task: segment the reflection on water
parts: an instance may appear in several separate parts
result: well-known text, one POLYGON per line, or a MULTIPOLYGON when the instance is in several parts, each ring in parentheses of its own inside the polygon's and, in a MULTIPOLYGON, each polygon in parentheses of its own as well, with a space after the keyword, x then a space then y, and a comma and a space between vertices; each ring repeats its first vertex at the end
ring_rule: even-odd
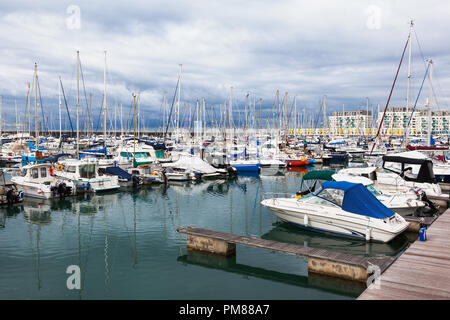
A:
POLYGON ((365 288, 363 283, 328 277, 317 274, 310 274, 306 276, 285 273, 258 267, 236 263, 236 256, 228 257, 193 251, 187 251, 187 254, 178 257, 178 261, 187 264, 195 265, 207 268, 215 269, 240 275, 254 277, 271 281, 295 286, 318 289, 335 294, 356 298, 365 288))
POLYGON ((277 266, 289 266, 288 270, 297 270, 301 264, 298 259, 292 260, 285 254, 264 254, 265 250, 251 247, 238 248, 238 257, 250 258, 251 264, 227 259, 186 251, 186 237, 175 232, 178 227, 191 225, 213 230, 298 244, 361 255, 394 255, 408 245, 409 239, 400 238, 386 245, 331 238, 320 234, 314 234, 279 223, 274 215, 259 204, 267 192, 293 194, 298 190, 303 172, 287 171, 285 175, 261 175, 245 174, 231 179, 211 180, 200 183, 187 183, 147 186, 134 190, 49 200, 26 200, 19 206, 0 208, 0 299, 240 299, 330 299, 356 297, 363 289, 359 285, 314 275, 299 275, 283 270, 277 266), (68 290, 66 268, 71 265, 79 265, 81 270, 81 290, 68 290), (274 260, 279 264, 272 266, 274 260))
POLYGON ((402 234, 397 237, 388 243, 367 242, 356 239, 342 237, 338 237, 307 230, 303 230, 284 222, 278 222, 273 229, 261 236, 263 239, 294 244, 312 248, 326 249, 332 251, 345 253, 355 255, 371 257, 376 256, 396 256, 407 248, 409 244, 415 240, 416 235, 410 235, 402 234))

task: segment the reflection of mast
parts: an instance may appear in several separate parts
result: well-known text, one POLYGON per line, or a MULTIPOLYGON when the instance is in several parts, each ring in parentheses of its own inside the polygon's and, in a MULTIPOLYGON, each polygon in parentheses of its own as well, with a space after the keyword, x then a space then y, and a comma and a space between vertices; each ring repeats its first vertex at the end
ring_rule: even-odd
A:
POLYGON ((110 280, 109 275, 108 253, 108 231, 107 212, 105 207, 104 213, 105 231, 105 242, 104 253, 105 273, 105 289, 108 289, 109 281, 110 280))
MULTIPOLYGON (((40 250, 39 246, 40 236, 40 226, 38 223, 36 233, 36 239, 37 259, 36 269, 37 281, 37 288, 39 291, 41 287, 40 270, 40 250)), ((33 240, 32 235, 33 231, 31 223, 31 220, 29 226, 30 245, 33 249, 33 240)))
POLYGON ((230 233, 232 233, 232 188, 230 188, 230 233))
MULTIPOLYGON (((78 265, 81 270, 81 242, 80 223, 80 211, 78 211, 77 214, 77 222, 78 240, 78 265)), ((81 301, 81 294, 83 286, 82 282, 80 280, 81 287, 79 291, 79 298, 81 301)))
POLYGON ((136 237, 136 201, 137 200, 133 199, 133 203, 134 217, 134 249, 133 253, 134 263, 133 268, 137 263, 137 249, 136 242, 137 244, 136 237))
POLYGON ((39 291, 41 287, 40 270, 40 250, 39 246, 40 240, 40 226, 38 223, 37 227, 36 238, 37 258, 37 281, 38 289, 39 291))

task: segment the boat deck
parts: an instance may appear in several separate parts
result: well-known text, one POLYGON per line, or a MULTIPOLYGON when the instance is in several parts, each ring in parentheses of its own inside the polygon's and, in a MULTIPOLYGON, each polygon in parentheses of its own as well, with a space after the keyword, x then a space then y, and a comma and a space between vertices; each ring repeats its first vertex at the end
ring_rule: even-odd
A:
POLYGON ((429 299, 450 299, 450 209, 448 209, 426 230, 427 241, 416 241, 383 273, 382 273, 378 283, 372 284, 357 298, 361 300, 388 300, 392 299, 413 300, 418 299, 422 300, 429 299))

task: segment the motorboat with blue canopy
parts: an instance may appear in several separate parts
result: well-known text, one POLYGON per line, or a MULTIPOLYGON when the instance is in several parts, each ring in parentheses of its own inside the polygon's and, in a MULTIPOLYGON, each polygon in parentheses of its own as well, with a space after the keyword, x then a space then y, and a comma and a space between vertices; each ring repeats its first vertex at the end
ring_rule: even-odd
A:
POLYGON ((325 181, 322 185, 322 189, 318 192, 317 196, 322 197, 329 201, 324 195, 325 189, 335 189, 344 191, 344 193, 341 207, 345 211, 380 219, 388 218, 394 215, 396 213, 385 206, 361 183, 353 183, 345 181, 325 181))
POLYGON ((302 197, 278 198, 272 198, 264 199, 261 204, 273 211, 278 218, 283 221, 305 229, 333 235, 350 237, 371 241, 388 242, 405 231, 408 227, 409 223, 397 213, 388 208, 382 203, 361 183, 355 183, 344 181, 324 181, 319 192, 312 192, 302 197))

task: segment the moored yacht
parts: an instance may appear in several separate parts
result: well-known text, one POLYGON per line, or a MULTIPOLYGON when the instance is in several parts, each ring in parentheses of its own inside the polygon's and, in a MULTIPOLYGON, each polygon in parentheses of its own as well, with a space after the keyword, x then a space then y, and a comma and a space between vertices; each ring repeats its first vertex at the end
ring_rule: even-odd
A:
POLYGON ((405 219, 384 205, 361 184, 339 181, 327 181, 322 184, 322 188, 316 193, 311 193, 301 198, 274 198, 262 200, 261 204, 272 210, 277 217, 286 222, 291 223, 300 227, 322 232, 374 241, 388 242, 406 230, 409 224, 405 219))
POLYGON ((73 182, 63 180, 55 176, 55 171, 52 164, 48 163, 44 163, 42 164, 37 164, 27 165, 22 168, 20 175, 14 176, 11 179, 12 182, 22 189, 25 196, 43 199, 47 199, 58 196, 61 197, 73 195, 75 191, 75 187, 73 182))
POLYGON ((99 174, 97 159, 91 158, 81 160, 71 159, 60 161, 54 174, 57 177, 64 180, 73 182, 75 185, 77 193, 89 192, 90 191, 94 192, 111 191, 116 190, 120 188, 118 176, 106 174, 99 174))

